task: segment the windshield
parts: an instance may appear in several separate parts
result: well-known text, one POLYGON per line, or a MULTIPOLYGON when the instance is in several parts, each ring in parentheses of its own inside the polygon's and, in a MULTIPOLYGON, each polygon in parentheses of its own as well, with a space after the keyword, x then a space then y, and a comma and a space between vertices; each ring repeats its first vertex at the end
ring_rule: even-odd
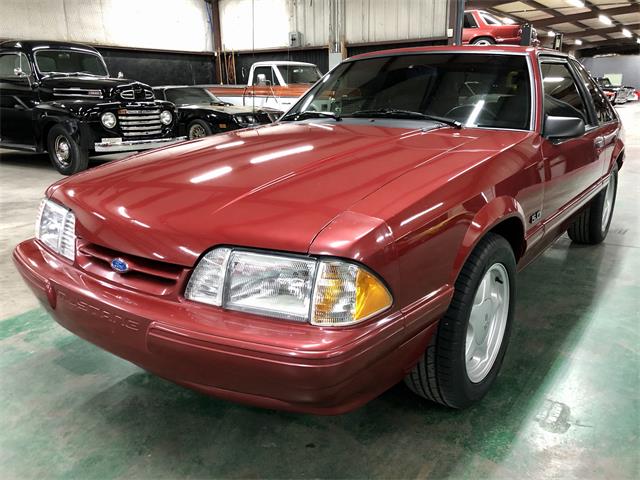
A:
POLYGON ((317 68, 317 67, 309 65, 277 65, 283 77, 284 81, 288 84, 310 83, 311 84, 320 79, 321 75, 317 68))
POLYGON ((192 87, 194 88, 174 88, 166 89, 165 93, 166 95, 166 99, 171 102, 178 105, 191 104, 200 104, 204 103, 209 104, 215 103, 219 104, 223 104, 224 102, 216 97, 214 95, 204 88, 192 87))
POLYGON ((35 52, 35 61, 39 71, 44 74, 66 74, 81 73, 98 76, 108 76, 108 72, 102 58, 97 54, 72 50, 52 50, 48 49, 35 52))
POLYGON ((427 54, 401 55, 370 58, 342 63, 306 94, 285 117, 294 119, 312 116, 312 111, 317 116, 336 116, 341 118, 370 116, 377 117, 386 114, 390 118, 416 118, 421 115, 447 119, 471 126, 519 129, 530 129, 531 87, 526 57, 520 55, 450 54, 431 53, 427 54), (295 116, 304 112, 309 114, 295 116))

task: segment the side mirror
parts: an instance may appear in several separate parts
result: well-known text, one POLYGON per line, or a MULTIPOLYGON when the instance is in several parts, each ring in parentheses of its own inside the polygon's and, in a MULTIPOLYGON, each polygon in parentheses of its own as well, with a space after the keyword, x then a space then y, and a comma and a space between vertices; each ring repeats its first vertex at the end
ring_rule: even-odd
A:
POLYGON ((266 75, 264 74, 258 74, 257 77, 257 84, 260 85, 266 85, 267 80, 266 79, 266 75))
POLYGON ((19 77, 23 77, 27 76, 20 67, 15 67, 13 71, 15 76, 19 77))
POLYGON ((552 140, 559 140, 573 138, 581 136, 585 133, 585 124, 582 118, 574 117, 547 116, 544 121, 543 136, 544 136, 552 140))
POLYGON ((122 71, 119 71, 117 75, 117 78, 120 79, 124 78, 124 75, 122 71))

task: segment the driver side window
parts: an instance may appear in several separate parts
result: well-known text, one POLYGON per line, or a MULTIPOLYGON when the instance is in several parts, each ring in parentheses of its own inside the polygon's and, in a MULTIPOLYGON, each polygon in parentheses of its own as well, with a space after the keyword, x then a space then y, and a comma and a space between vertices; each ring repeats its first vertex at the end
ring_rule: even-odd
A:
POLYGON ((31 74, 31 68, 27 58, 23 53, 8 53, 4 54, 0 54, 0 77, 17 77, 20 75, 16 75, 16 69, 20 69, 24 75, 21 76, 27 76, 31 74))
POLYGON ((574 79, 566 63, 554 62, 542 62, 541 67, 544 97, 543 103, 545 115, 555 116, 574 117, 582 118, 585 123, 588 123, 587 109, 574 79))

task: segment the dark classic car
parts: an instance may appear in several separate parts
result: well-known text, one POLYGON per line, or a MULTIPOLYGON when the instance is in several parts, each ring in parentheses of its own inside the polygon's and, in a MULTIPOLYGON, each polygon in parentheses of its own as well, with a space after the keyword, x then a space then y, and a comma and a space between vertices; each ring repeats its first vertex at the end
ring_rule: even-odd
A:
POLYGON ((358 55, 341 63, 312 88, 275 124, 229 132, 139 154, 52 185, 45 194, 34 237, 15 247, 14 260, 25 281, 55 320, 81 337, 160 376, 205 393, 264 407, 328 414, 345 412, 360 406, 402 380, 418 395, 450 407, 464 408, 480 400, 495 381, 504 358, 515 315, 517 273, 566 232, 575 243, 598 244, 607 236, 615 203, 618 173, 625 157, 619 117, 577 60, 553 50, 524 47, 412 47, 358 55))
POLYGON ((79 44, 44 41, 8 41, 0 43, 0 147, 37 152, 48 152, 52 163, 62 175, 72 174, 87 168, 89 152, 102 153, 143 150, 169 144, 179 140, 175 135, 176 126, 174 106, 168 102, 155 100, 152 88, 139 82, 118 78, 111 78, 101 55, 93 48, 79 44))
POLYGON ((257 108, 235 106, 218 98, 205 87, 195 86, 162 86, 153 88, 156 98, 166 100, 175 104, 178 110, 178 126, 180 135, 187 135, 189 139, 198 138, 216 133, 271 123, 277 120, 283 112, 269 107, 257 108))

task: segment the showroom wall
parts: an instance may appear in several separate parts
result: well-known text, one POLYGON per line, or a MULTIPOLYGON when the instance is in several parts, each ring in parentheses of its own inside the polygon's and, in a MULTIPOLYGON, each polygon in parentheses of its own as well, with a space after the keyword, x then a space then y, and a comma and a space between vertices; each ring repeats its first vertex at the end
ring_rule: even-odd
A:
POLYGON ((612 74, 622 74, 622 84, 640 88, 640 55, 611 55, 613 56, 591 57, 585 57, 580 60, 590 72, 592 75, 597 77, 612 74))
POLYGON ((122 70, 128 77, 156 85, 166 83, 209 83, 214 80, 213 51, 210 17, 207 3, 201 0, 2 0, 2 13, 0 17, 0 37, 7 39, 31 39, 73 41, 98 46, 112 75, 122 70))
POLYGON ((223 47, 227 50, 244 51, 290 47, 288 32, 301 32, 301 46, 325 46, 329 41, 329 17, 330 3, 336 1, 342 4, 344 31, 344 41, 349 44, 405 40, 439 38, 446 36, 446 23, 441 20, 447 17, 449 0, 436 0, 429 2, 418 0, 405 0, 401 2, 391 2, 386 0, 294 0, 220 0, 221 34, 223 47), (247 24, 254 25, 254 32, 247 31, 247 24))

